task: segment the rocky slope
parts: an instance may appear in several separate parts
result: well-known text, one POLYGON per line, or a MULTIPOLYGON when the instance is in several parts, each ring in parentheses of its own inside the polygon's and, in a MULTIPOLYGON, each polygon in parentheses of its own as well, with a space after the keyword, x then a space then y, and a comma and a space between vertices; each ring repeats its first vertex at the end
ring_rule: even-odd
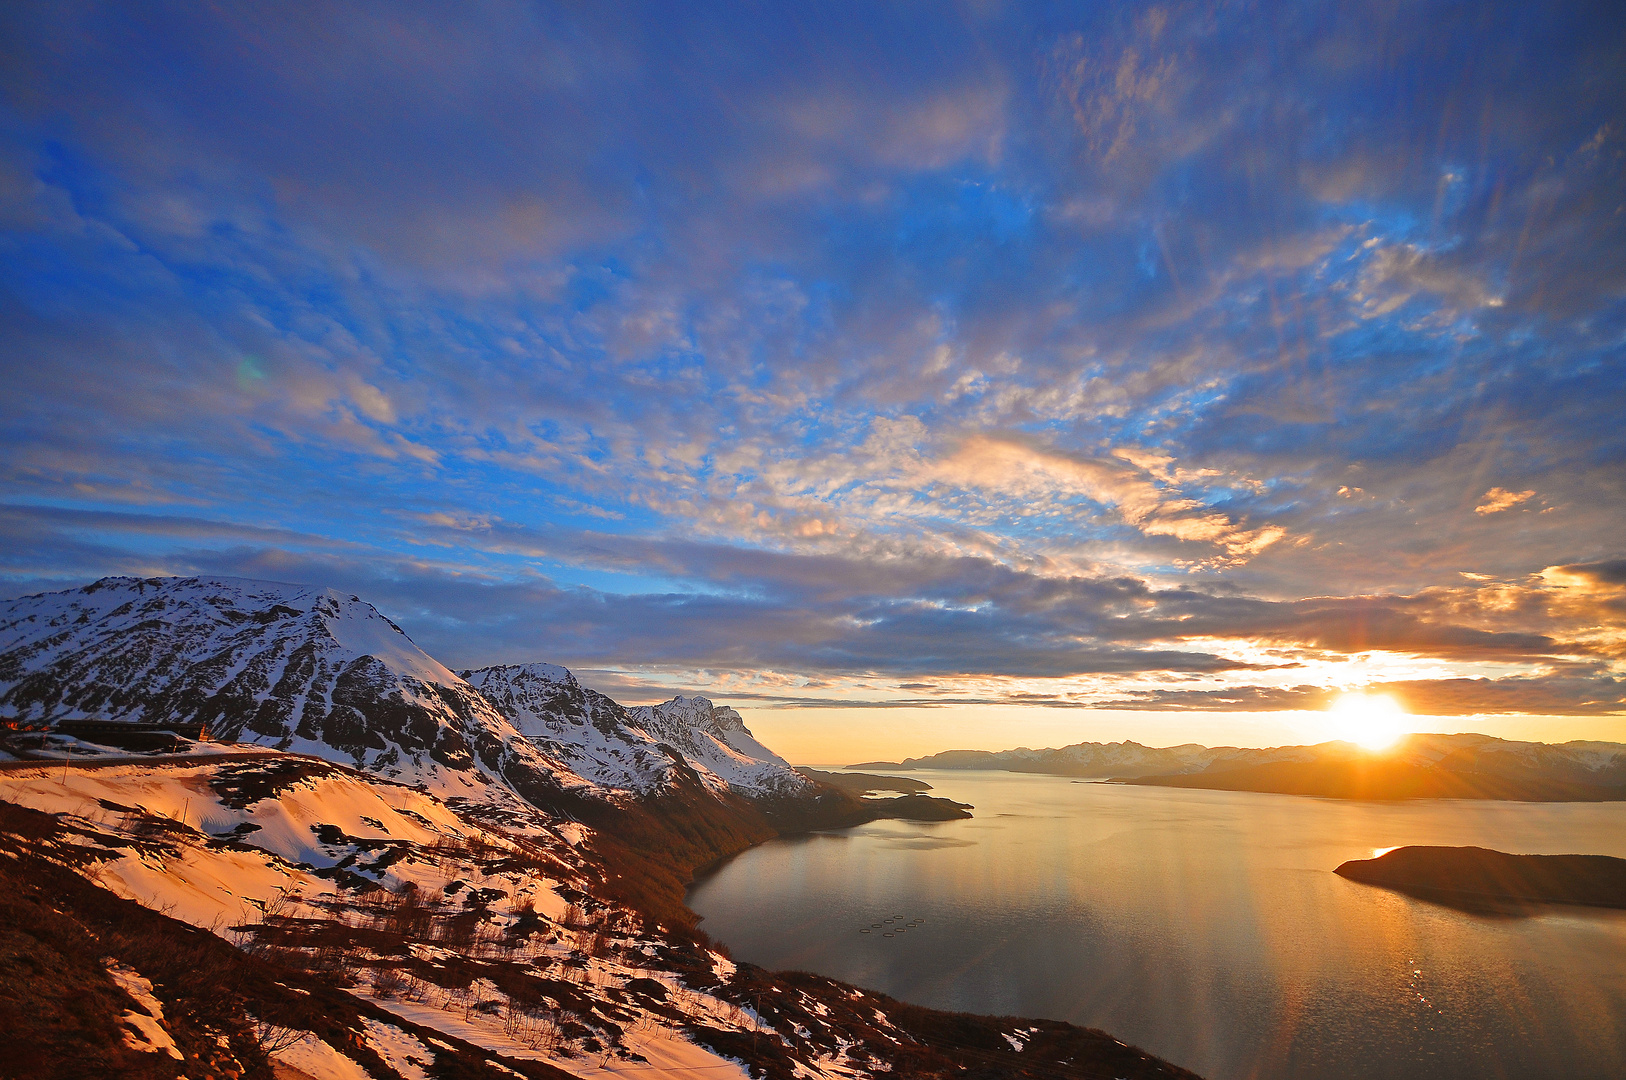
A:
POLYGON ((582 687, 571 672, 557 665, 539 663, 490 667, 460 672, 461 677, 474 687, 526 737, 569 764, 575 772, 604 787, 651 795, 671 787, 685 762, 710 790, 750 796, 791 796, 809 793, 813 786, 783 759, 754 739, 735 709, 715 706, 707 698, 679 696, 660 705, 625 708, 598 692, 582 687))
POLYGON ((464 671, 459 674, 529 741, 571 765, 572 771, 602 788, 650 795, 670 787, 678 773, 678 760, 631 722, 624 708, 606 696, 581 686, 571 672, 560 666, 543 663, 504 665, 464 671))

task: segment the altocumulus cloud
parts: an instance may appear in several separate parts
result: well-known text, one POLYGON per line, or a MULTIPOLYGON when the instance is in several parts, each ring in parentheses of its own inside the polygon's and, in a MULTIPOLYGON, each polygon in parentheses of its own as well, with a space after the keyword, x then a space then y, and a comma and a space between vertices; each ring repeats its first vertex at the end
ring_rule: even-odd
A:
POLYGON ((16 593, 118 573, 242 574, 335 584, 374 599, 453 664, 548 657, 629 679, 723 685, 778 701, 973 701, 1212 710, 1311 708, 1368 669, 1419 712, 1619 713, 1626 644, 1621 581, 1626 313, 1626 18, 1617 6, 1212 4, 808 9, 494 3, 454 14, 434 5, 177 6, 20 2, 0 13, 0 327, 2 571, 16 593))

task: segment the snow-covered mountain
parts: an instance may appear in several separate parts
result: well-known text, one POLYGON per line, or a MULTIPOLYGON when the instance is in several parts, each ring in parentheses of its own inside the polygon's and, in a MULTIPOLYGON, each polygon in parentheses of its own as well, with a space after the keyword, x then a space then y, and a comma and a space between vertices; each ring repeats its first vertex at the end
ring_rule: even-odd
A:
POLYGON ((449 794, 493 797, 492 787, 596 794, 598 786, 526 738, 472 686, 415 646, 399 627, 357 596, 297 585, 226 578, 107 578, 81 589, 30 596, 0 604, 0 710, 33 723, 85 718, 157 722, 202 721, 221 739, 306 753, 449 794))
POLYGON ((688 761, 725 780, 731 789, 747 795, 789 795, 805 792, 812 784, 786 761, 759 742, 745 726, 738 712, 726 706, 716 706, 708 698, 679 696, 662 704, 627 709, 629 718, 651 737, 676 748, 688 761))
POLYGON ((491 720, 488 709, 456 676, 415 647, 400 629, 358 598, 326 590, 245 580, 110 578, 75 591, 25 597, 0 605, 0 704, 28 722, 89 718, 205 722, 220 738, 347 754, 359 765, 386 772, 394 765, 429 760, 451 769, 468 769, 473 763, 464 729, 468 720, 491 720))
POLYGON ((579 684, 564 667, 541 663, 453 672, 419 649, 400 628, 359 597, 327 589, 227 578, 107 578, 79 590, 36 595, 0 604, 0 712, 34 723, 83 718, 206 723, 217 738, 311 754, 448 794, 491 796, 491 786, 511 788, 533 802, 550 803, 555 794, 610 799, 658 795, 696 784, 714 795, 781 796, 807 793, 813 786, 753 738, 733 710, 682 697, 632 716, 616 702, 579 684))
MULTIPOLYGON (((566 762, 578 774, 603 787, 652 795, 672 785, 680 762, 629 718, 628 710, 598 692, 582 687, 572 673, 556 664, 534 663, 521 665, 504 665, 464 671, 460 676, 483 695, 518 731, 538 746, 566 762)), ((714 790, 726 790, 726 783, 706 770, 700 774, 714 790)))
POLYGON ((751 734, 735 709, 716 706, 707 698, 678 696, 659 705, 627 708, 582 685, 568 669, 551 663, 497 666, 463 671, 459 675, 486 697, 522 734, 580 774, 607 788, 652 795, 671 786, 684 763, 689 766, 709 789, 757 798, 805 795, 815 786, 751 734))

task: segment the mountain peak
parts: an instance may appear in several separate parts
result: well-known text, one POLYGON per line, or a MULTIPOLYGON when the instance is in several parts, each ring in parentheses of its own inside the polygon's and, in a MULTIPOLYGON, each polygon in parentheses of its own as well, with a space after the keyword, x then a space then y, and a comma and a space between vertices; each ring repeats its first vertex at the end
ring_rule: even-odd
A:
POLYGON ((459 676, 468 681, 478 677, 484 681, 500 678, 505 681, 516 683, 530 682, 555 685, 577 690, 581 685, 572 672, 564 666, 543 662, 532 662, 520 664, 496 665, 483 668, 460 671, 459 676))
POLYGON ((673 747, 689 759, 725 779, 731 787, 755 793, 797 793, 806 789, 809 782, 783 759, 759 742, 746 727, 738 711, 726 706, 717 706, 707 697, 680 695, 656 705, 634 707, 626 711, 630 721, 661 742, 673 747))
POLYGON ((438 783, 445 773, 477 772, 476 755, 493 759, 515 732, 464 681, 416 647, 399 627, 361 599, 343 591, 248 579, 194 578, 106 578, 83 588, 0 602, 0 704, 25 720, 95 719, 204 722, 217 736, 310 753, 403 779, 438 783))

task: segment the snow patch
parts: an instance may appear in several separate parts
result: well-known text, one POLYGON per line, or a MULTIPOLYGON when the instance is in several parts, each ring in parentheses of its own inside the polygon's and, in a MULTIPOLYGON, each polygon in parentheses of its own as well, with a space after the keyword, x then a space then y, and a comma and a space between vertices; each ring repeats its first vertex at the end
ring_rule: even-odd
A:
POLYGON ((729 959, 716 952, 708 952, 712 962, 713 973, 721 980, 727 982, 737 973, 737 966, 729 959))
POLYGON ((433 1080, 426 1068, 435 1062, 435 1053, 415 1036, 395 1026, 364 1017, 365 1041, 386 1063, 406 1080, 433 1080))
POLYGON ((141 1052, 166 1053, 177 1061, 185 1058, 164 1026, 162 1006, 153 993, 152 983, 138 972, 111 960, 106 961, 109 974, 117 985, 133 999, 142 1012, 126 1011, 120 1021, 126 1025, 124 1040, 126 1045, 141 1052))
POLYGON ((297 1042, 273 1054, 276 1061, 301 1071, 315 1080, 372 1080, 372 1076, 353 1060, 336 1050, 313 1034, 308 1033, 297 1042))

